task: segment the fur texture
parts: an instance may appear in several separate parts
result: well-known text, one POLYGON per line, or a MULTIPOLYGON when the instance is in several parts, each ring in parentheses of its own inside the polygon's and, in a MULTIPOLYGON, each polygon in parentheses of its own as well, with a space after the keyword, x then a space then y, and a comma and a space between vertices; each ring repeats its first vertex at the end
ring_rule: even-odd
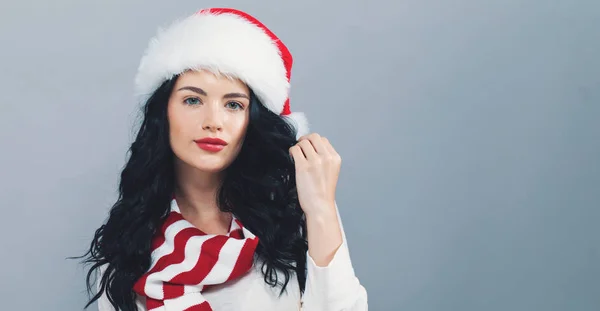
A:
POLYGON ((286 77, 286 69, 277 46, 263 30, 242 17, 234 14, 215 14, 207 12, 190 16, 182 20, 175 21, 169 28, 159 30, 156 36, 152 39, 141 60, 135 80, 136 96, 143 102, 166 80, 187 70, 205 69, 213 72, 237 77, 249 86, 267 108, 277 114, 281 114, 289 92, 289 82, 286 77))
POLYGON ((294 126, 297 132, 296 133, 296 139, 300 138, 300 137, 309 133, 310 125, 304 113, 298 112, 293 112, 290 114, 282 117, 287 120, 286 121, 294 126))

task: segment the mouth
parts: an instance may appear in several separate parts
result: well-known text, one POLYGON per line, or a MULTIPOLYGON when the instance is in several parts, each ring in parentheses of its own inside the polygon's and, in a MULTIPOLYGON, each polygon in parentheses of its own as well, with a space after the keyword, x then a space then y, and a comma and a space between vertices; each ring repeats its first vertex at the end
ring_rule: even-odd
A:
POLYGON ((227 142, 217 138, 206 138, 202 139, 196 140, 194 142, 196 143, 198 147, 206 151, 213 152, 217 152, 222 150, 227 144, 227 142))

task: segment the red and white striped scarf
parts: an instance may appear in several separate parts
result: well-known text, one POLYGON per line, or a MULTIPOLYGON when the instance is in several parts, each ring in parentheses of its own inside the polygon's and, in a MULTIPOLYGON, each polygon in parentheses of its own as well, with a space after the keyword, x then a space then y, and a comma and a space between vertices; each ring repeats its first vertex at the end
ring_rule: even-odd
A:
POLYGON ((184 219, 174 198, 171 203, 171 211, 152 243, 151 264, 150 269, 134 284, 134 291, 140 295, 146 297, 146 309, 154 311, 212 311, 211 307, 201 294, 203 290, 212 285, 221 284, 240 277, 252 267, 254 254, 259 239, 242 225, 240 221, 234 217, 228 235, 214 235, 206 234, 184 219))

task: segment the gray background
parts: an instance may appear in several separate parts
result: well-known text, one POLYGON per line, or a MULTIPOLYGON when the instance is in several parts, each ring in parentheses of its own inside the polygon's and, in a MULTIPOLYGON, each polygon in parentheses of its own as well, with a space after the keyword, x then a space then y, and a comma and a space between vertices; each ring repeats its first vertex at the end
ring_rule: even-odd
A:
POLYGON ((284 1, 72 1, 21 0, 0 2, 0 203, 2 207, 0 300, 3 310, 80 310, 85 302, 83 268, 65 257, 82 254, 116 197, 117 180, 132 135, 135 106, 132 95, 133 79, 141 53, 157 27, 204 7, 229 6, 248 11, 263 21, 281 37, 296 57, 292 78, 292 110, 306 112, 316 131, 328 137, 344 159, 338 198, 357 274, 369 292, 370 310, 600 310, 600 121, 600 3, 596 1, 510 0, 284 1))

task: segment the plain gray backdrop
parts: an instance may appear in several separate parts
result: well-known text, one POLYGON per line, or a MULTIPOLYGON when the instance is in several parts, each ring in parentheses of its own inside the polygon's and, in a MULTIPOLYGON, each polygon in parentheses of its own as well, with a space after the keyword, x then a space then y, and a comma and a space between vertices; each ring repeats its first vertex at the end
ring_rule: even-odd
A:
POLYGON ((292 110, 306 112, 315 131, 329 138, 344 160, 337 195, 356 272, 369 294, 370 310, 461 310, 600 310, 600 3, 596 1, 515 0, 277 1, 126 1, 22 0, 0 2, 0 203, 2 207, 0 300, 3 310, 81 310, 86 300, 83 267, 65 257, 83 254, 115 199, 118 179, 132 135, 137 108, 133 98, 133 79, 142 51, 157 28, 204 7, 239 7, 260 19, 286 42, 295 57, 291 95, 292 110))

